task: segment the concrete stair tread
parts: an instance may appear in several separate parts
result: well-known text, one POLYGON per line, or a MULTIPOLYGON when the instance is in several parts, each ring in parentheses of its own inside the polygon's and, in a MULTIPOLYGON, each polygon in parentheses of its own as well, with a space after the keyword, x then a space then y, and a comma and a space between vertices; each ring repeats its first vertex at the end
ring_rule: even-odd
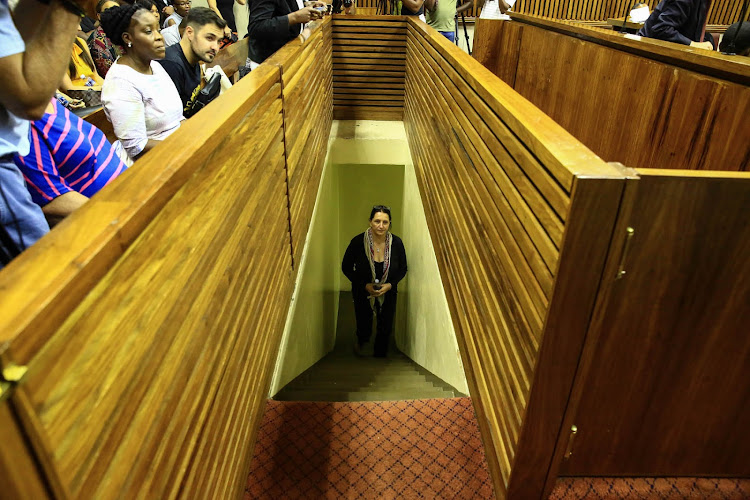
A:
POLYGON ((277 400, 292 401, 383 401, 438 398, 450 398, 455 397, 453 393, 441 390, 418 390, 396 391, 397 390, 383 391, 351 392, 337 391, 292 391, 283 390, 274 398, 277 400))

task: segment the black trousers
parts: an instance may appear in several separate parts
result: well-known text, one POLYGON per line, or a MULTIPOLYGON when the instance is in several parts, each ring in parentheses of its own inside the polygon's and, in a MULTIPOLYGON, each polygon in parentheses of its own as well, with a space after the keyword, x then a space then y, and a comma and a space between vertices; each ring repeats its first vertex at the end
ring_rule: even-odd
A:
MULTIPOLYGON (((374 355, 377 357, 385 357, 387 354, 388 346, 393 324, 396 309, 397 297, 397 293, 386 292, 382 306, 375 302, 376 315, 377 319, 376 334, 374 344, 374 355)), ((357 327, 357 338, 360 345, 369 342, 372 332, 373 309, 370 302, 366 297, 353 296, 357 327)))

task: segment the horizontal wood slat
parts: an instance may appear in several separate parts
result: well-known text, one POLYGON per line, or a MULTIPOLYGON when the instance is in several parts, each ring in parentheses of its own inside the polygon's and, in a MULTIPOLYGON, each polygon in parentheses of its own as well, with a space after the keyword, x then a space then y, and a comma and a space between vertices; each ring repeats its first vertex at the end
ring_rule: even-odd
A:
POLYGON ((56 498, 237 498, 242 492, 288 309, 294 277, 293 257, 299 258, 316 195, 332 119, 331 23, 329 18, 306 42, 295 41, 284 49, 285 58, 262 65, 166 140, 52 232, 0 273, 0 304, 4 311, 18 311, 24 318, 2 315, 1 366, 26 365, 29 371, 11 398, 21 424, 30 436, 29 447, 40 459, 44 478, 56 498))
POLYGON ((333 66, 334 118, 339 119, 366 119, 399 120, 403 118, 403 100, 404 78, 406 67, 406 39, 407 25, 404 19, 395 16, 385 17, 333 16, 333 51, 332 58, 333 66))
MULTIPOLYGON (((591 176, 620 176, 586 151, 570 136, 517 96, 486 76, 482 68, 473 67, 473 60, 440 36, 413 21, 407 36, 407 67, 405 97, 405 125, 433 243, 441 269, 450 270, 442 276, 483 434, 498 497, 504 498, 510 484, 518 443, 522 436, 534 372, 540 350, 545 320, 550 308, 571 199, 570 187, 574 174, 590 169, 591 176), (545 153, 546 148, 559 146, 563 140, 568 145, 552 154, 545 153), (513 121, 518 116, 527 117, 529 125, 513 121), (445 230, 445 220, 450 220, 450 230, 445 230)), ((589 293, 597 288, 590 282, 585 287, 589 293)), ((606 211, 606 217, 613 217, 614 211, 606 211)))

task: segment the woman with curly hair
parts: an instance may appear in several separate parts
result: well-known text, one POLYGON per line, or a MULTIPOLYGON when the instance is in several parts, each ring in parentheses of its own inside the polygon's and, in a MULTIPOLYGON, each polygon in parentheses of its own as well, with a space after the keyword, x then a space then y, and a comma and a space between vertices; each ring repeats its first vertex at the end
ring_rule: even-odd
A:
POLYGON ((104 30, 112 42, 122 46, 124 53, 109 70, 102 91, 102 102, 105 112, 130 159, 135 160, 178 129, 183 118, 181 99, 168 74, 155 60, 165 58, 165 47, 157 21, 150 11, 138 5, 127 5, 109 9, 102 13, 101 22, 104 30))

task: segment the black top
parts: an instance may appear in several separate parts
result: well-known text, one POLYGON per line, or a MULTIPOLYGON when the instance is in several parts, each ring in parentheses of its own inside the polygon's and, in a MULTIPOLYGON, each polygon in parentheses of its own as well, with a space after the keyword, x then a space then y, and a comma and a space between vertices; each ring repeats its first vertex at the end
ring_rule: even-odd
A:
MULTIPOLYGON (((352 283, 352 292, 354 296, 362 297, 368 295, 365 286, 373 281, 369 261, 364 248, 364 233, 360 233, 352 239, 346 250, 342 263, 342 271, 352 283)), ((392 235, 390 269, 386 283, 392 284, 392 289, 387 293, 397 293, 397 283, 402 280, 407 272, 407 263, 404 245, 399 237, 392 235)))
POLYGON ((194 100, 196 96, 200 91, 201 75, 200 65, 198 63, 191 67, 184 54, 181 45, 178 43, 167 48, 165 58, 158 61, 169 75, 176 87, 182 101, 185 116, 188 117, 194 100))
POLYGON ((416 13, 412 11, 403 4, 402 3, 401 14, 400 12, 401 15, 414 16, 418 16, 423 14, 424 12, 424 6, 422 5, 416 13))
POLYGON ((235 0, 217 0, 217 7, 220 12, 222 17, 233 32, 237 31, 234 15, 234 11, 233 9, 235 0))
MULTIPOLYGON (((707 15, 707 9, 706 0, 662 0, 656 7, 637 34, 643 36, 686 45, 690 45, 691 41, 699 42, 701 34, 707 15)), ((706 32, 704 41, 710 41, 715 46, 712 35, 706 32)))
POLYGON ((248 52, 249 58, 254 62, 260 64, 288 42, 298 36, 301 32, 301 24, 290 26, 287 15, 298 10, 296 0, 251 0, 248 28, 248 35, 249 39, 248 52))

